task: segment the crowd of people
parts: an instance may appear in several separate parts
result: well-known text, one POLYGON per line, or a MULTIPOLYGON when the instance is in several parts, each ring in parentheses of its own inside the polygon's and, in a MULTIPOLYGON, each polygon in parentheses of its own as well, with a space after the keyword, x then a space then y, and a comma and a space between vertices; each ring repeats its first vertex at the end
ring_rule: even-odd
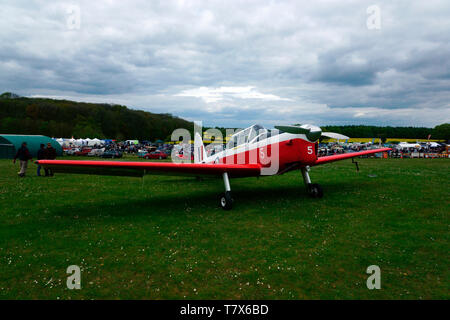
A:
POLYGON ((136 154, 143 150, 157 150, 170 154, 173 147, 174 146, 170 144, 158 143, 154 143, 147 141, 142 141, 140 142, 135 144, 131 144, 123 142, 121 142, 117 143, 114 147, 118 150, 124 153, 135 154, 136 154))
POLYGON ((443 143, 429 143, 425 142, 409 144, 407 143, 397 143, 378 145, 380 144, 366 143, 341 143, 333 142, 331 143, 320 143, 319 146, 318 155, 322 156, 361 151, 384 147, 392 148, 392 150, 387 152, 387 156, 391 158, 404 158, 419 157, 423 158, 432 157, 448 157, 448 146, 443 143))
POLYGON ((68 155, 92 155, 101 156, 105 152, 112 151, 116 151, 122 153, 133 154, 137 154, 141 153, 145 151, 153 151, 158 150, 170 155, 174 145, 162 143, 154 143, 147 141, 143 141, 136 143, 129 143, 125 141, 123 142, 114 142, 104 143, 87 146, 88 145, 80 146, 63 146, 64 153, 68 155), (99 152, 90 152, 93 150, 98 150, 99 152), (87 152, 82 152, 84 150, 87 152))

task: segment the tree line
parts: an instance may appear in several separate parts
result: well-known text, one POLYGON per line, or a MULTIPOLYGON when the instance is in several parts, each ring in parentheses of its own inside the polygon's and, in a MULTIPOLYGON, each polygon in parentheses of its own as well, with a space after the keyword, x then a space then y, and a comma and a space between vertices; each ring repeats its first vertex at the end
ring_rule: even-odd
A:
POLYGON ((185 128, 193 131, 193 123, 169 114, 159 114, 138 110, 129 109, 125 106, 119 105, 77 102, 66 100, 57 100, 45 98, 31 98, 19 97, 13 94, 5 93, 0 96, 0 133, 33 134, 40 134, 52 137, 97 138, 105 138, 121 140, 130 139, 147 140, 166 139, 176 128, 185 128))
POLYGON ((343 126, 323 126, 321 127, 324 132, 336 132, 350 137, 361 138, 380 138, 384 140, 388 138, 423 139, 427 139, 430 134, 432 139, 446 139, 439 131, 431 128, 423 127, 397 127, 387 126, 383 127, 377 126, 355 125, 345 125, 343 126))
MULTIPOLYGON (((20 97, 12 93, 5 93, 0 96, 0 133, 33 134, 40 134, 52 137, 97 138, 105 138, 121 140, 129 139, 148 140, 154 140, 158 139, 167 140, 175 129, 180 128, 188 129, 193 134, 193 123, 169 114, 159 114, 138 110, 134 110, 121 105, 76 102, 67 100, 59 100, 44 98, 32 98, 20 97)), ((334 132, 357 138, 393 138, 426 139, 430 133, 432 139, 450 140, 450 123, 445 123, 434 128, 418 127, 367 126, 363 125, 322 126, 322 130, 334 132)), ((225 128, 218 128, 223 134, 225 134, 225 128)))

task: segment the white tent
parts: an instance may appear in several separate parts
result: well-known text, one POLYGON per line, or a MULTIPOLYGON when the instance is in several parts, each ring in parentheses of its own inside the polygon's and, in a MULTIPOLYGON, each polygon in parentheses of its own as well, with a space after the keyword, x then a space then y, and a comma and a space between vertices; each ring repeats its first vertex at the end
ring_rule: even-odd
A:
POLYGON ((96 138, 95 138, 91 140, 92 145, 101 145, 102 143, 102 141, 100 139, 96 138))
POLYGON ((439 144, 435 142, 429 142, 429 146, 432 147, 440 147, 440 144, 439 144))
POLYGON ((73 146, 75 145, 75 141, 77 141, 73 138, 69 138, 71 139, 67 139, 65 140, 69 146, 73 146))

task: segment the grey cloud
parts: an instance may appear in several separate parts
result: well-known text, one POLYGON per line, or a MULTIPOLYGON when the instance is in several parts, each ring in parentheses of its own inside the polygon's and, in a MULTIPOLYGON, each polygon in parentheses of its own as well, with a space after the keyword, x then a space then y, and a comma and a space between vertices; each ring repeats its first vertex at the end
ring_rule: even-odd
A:
POLYGON ((348 123, 435 125, 449 120, 450 64, 450 4, 445 1, 377 1, 381 11, 381 30, 368 30, 366 26, 366 9, 372 1, 317 1, 313 2, 281 1, 266 3, 259 1, 232 2, 210 1, 132 1, 122 2, 100 1, 79 1, 81 12, 81 30, 68 30, 66 8, 74 2, 14 1, 3 2, 0 14, 0 91, 12 91, 26 95, 52 95, 86 101, 115 102, 155 112, 169 112, 191 119, 202 118, 210 124, 240 126, 244 123, 261 122, 269 125, 282 122, 312 122, 317 124, 348 123), (265 100, 243 95, 228 95, 226 99, 206 102, 200 98, 178 94, 201 87, 213 89, 223 87, 252 87, 263 96, 279 96, 286 100, 265 100))

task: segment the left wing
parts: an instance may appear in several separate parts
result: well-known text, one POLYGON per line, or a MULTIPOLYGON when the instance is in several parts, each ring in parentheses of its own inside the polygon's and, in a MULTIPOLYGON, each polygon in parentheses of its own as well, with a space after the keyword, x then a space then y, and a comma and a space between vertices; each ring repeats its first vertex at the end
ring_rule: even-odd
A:
POLYGON ((358 152, 335 155, 319 157, 313 165, 317 165, 336 161, 357 157, 364 155, 375 154, 375 153, 386 152, 392 150, 391 148, 379 148, 381 149, 376 149, 358 152))
POLYGON ((226 171, 230 177, 244 177, 259 176, 261 172, 261 166, 257 164, 216 164, 184 163, 160 162, 136 162, 114 161, 90 161, 68 160, 38 160, 36 163, 55 172, 68 173, 74 173, 117 176, 134 176, 141 177, 146 174, 165 175, 183 175, 194 176, 215 175, 219 176, 226 171))

